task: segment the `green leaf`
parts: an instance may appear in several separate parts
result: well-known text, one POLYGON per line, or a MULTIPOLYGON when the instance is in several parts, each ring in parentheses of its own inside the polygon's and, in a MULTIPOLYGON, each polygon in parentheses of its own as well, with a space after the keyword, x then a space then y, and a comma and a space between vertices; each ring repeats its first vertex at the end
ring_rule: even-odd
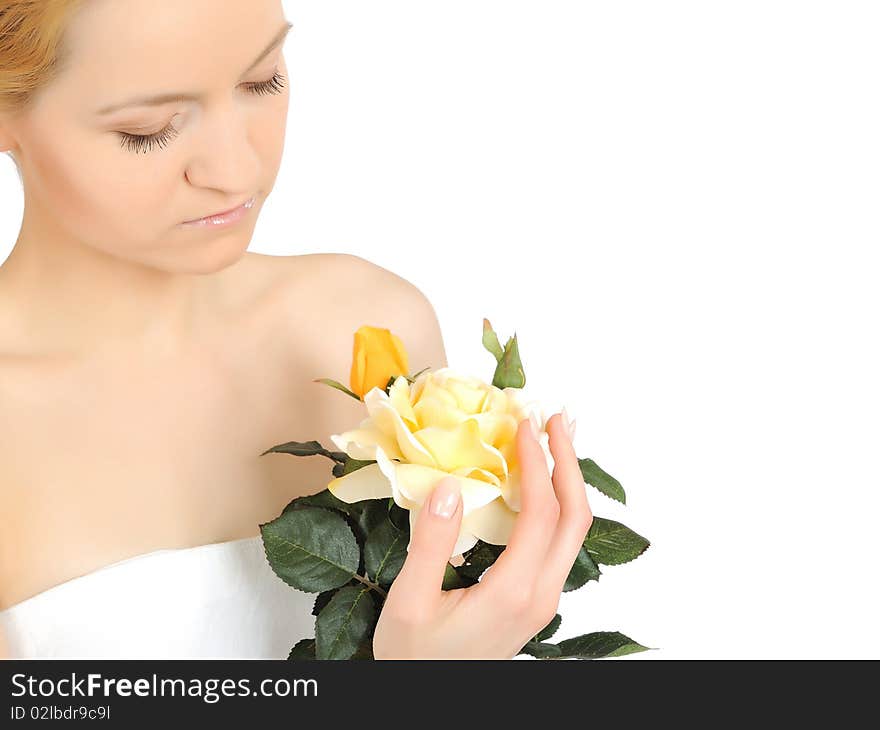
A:
POLYGON ((304 638, 295 644, 291 650, 287 658, 289 660, 316 660, 315 647, 315 638, 304 638))
POLYGON ((357 651, 361 643, 368 637, 376 615, 376 609, 367 586, 346 586, 337 591, 317 617, 315 626, 316 638, 316 658, 324 660, 343 660, 351 658, 357 651))
POLYGON ((598 580, 601 572, 585 546, 582 546, 577 556, 567 577, 563 588, 563 592, 575 590, 581 587, 591 580, 598 580))
POLYGON ((535 637, 535 641, 542 642, 552 637, 558 629, 561 623, 561 615, 557 613, 547 626, 538 633, 535 637))
POLYGON ((260 526, 266 555, 272 569, 280 578, 293 587, 306 592, 320 592, 341 586, 351 579, 359 567, 360 551, 355 537, 345 519, 337 513, 320 507, 303 507, 282 513, 278 518, 260 526))
POLYGON ((359 401, 363 400, 348 388, 337 381, 328 378, 314 379, 313 382, 323 383, 339 390, 354 398, 359 401))
POLYGON ((456 571, 462 576, 477 581, 485 570, 492 565, 504 550, 504 546, 500 546, 488 543, 478 540, 474 547, 467 551, 463 556, 465 562, 461 565, 456 567, 456 571))
POLYGON ((518 654, 527 654, 540 659, 545 658, 557 658, 560 654, 560 650, 556 644, 531 641, 523 646, 518 654))
POLYGON ((498 363, 503 356, 503 351, 497 336, 487 318, 483 318, 483 327, 482 344, 495 358, 498 363))
POLYGON ((335 497, 328 488, 313 495, 305 495, 295 499, 285 507, 284 512, 305 507, 318 507, 333 510, 345 516, 357 537, 359 545, 363 545, 368 532, 384 520, 387 513, 386 499, 361 500, 357 502, 347 503, 335 497))
POLYGON ((649 547, 650 543, 647 539, 631 530, 622 524, 613 520, 594 516, 593 521, 584 542, 586 548, 590 555, 596 563, 608 565, 616 565, 628 562, 638 557, 649 547))
POLYGON ((445 567, 445 571, 441 589, 445 591, 468 587, 478 581, 462 576, 453 565, 447 563, 445 567))
POLYGON ((624 504, 626 503, 626 496, 623 488, 618 480, 611 476, 599 467, 593 459, 578 459, 578 461, 584 481, 595 488, 603 494, 624 504))
POLYGON ((377 460, 362 460, 354 459, 345 455, 344 462, 335 464, 332 471, 334 477, 341 477, 371 464, 375 464, 377 460))
POLYGON ((408 554, 407 550, 408 536, 399 531, 386 514, 384 521, 368 533, 364 549, 365 568, 370 579, 379 584, 384 585, 390 584, 398 575, 408 554))
POLYGON ((336 497, 327 488, 314 494, 308 495, 303 495, 294 499, 284 508, 284 512, 304 507, 320 507, 337 511, 341 513, 347 514, 349 505, 336 497))
POLYGON ((410 528, 409 511, 396 504, 391 497, 388 511, 390 520, 400 531, 409 534, 410 528))
POLYGON ((514 334, 505 345, 501 360, 497 364, 495 372, 493 376, 492 385, 502 389, 508 387, 523 388, 527 382, 519 354, 516 334, 514 334))
POLYGON ((355 528, 359 543, 363 546, 371 532, 377 528, 388 519, 387 502, 385 498, 358 501, 349 505, 349 513, 355 528))
POLYGON ((355 653, 351 656, 351 660, 375 660, 372 649, 372 640, 369 638, 361 643, 355 653))
POLYGON ((330 590, 319 593, 316 598, 311 612, 313 616, 317 616, 323 608, 330 600, 337 589, 330 589, 330 590))
POLYGON ((325 448, 317 441, 312 440, 307 442, 292 441, 277 445, 263 452, 261 456, 271 453, 284 453, 296 456, 308 456, 321 455, 331 459, 341 464, 348 458, 344 452, 332 451, 325 448))
POLYGON ((652 649, 636 642, 619 632, 603 632, 590 633, 558 642, 561 658, 596 659, 600 658, 622 656, 652 649))

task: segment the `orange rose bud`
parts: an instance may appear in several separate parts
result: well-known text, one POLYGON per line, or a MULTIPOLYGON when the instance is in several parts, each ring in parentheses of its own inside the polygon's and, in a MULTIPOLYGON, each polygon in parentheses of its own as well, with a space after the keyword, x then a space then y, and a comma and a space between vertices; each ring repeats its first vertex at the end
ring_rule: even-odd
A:
POLYGON ((401 340, 387 329, 363 325, 355 332, 350 382, 350 389, 361 398, 374 387, 384 389, 391 377, 409 374, 408 356, 401 340))

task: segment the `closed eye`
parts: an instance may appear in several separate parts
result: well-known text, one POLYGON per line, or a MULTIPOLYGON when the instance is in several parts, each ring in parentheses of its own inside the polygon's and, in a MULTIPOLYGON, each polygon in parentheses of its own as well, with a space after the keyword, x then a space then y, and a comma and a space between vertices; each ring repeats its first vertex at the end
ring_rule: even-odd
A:
MULTIPOLYGON (((163 148, 180 133, 170 124, 162 130, 150 135, 137 135, 123 132, 119 132, 121 140, 121 146, 135 153, 151 151, 155 146, 163 148)), ((270 80, 257 82, 248 82, 243 85, 248 92, 257 95, 280 94, 286 85, 286 77, 276 70, 270 80)))

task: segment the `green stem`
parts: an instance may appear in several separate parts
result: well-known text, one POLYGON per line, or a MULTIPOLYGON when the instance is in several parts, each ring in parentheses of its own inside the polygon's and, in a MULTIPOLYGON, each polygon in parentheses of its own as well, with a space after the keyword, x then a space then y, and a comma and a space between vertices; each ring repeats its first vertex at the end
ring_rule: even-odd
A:
POLYGON ((387 598, 387 594, 381 587, 374 583, 370 581, 365 577, 355 573, 353 577, 373 590, 379 593, 383 598, 383 599, 387 598))

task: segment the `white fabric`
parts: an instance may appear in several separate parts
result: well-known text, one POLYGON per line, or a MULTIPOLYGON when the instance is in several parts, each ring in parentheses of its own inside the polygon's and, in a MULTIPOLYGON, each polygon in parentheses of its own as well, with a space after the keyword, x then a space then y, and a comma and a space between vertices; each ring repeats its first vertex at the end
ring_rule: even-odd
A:
POLYGON ((316 595, 292 588, 275 575, 266 559, 261 536, 182 549, 164 549, 129 558, 64 582, 0 612, 0 623, 11 658, 250 658, 285 659, 297 640, 314 636, 314 620, 311 611, 316 595))

